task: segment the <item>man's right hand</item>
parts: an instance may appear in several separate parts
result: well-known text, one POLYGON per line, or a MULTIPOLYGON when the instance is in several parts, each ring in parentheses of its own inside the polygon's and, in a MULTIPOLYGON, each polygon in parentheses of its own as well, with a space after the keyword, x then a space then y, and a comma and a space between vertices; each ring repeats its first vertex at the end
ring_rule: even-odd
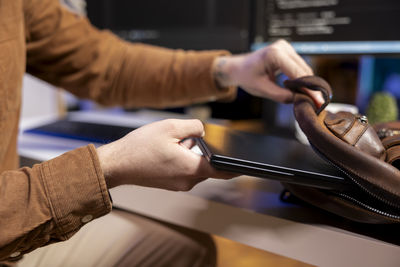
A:
POLYGON ((124 184, 132 184, 178 191, 185 191, 189 190, 198 183, 210 177, 227 179, 233 177, 233 174, 219 171, 213 168, 203 156, 197 154, 190 150, 190 145, 180 142, 184 139, 194 137, 200 137, 204 135, 204 125, 198 120, 183 120, 170 119, 146 125, 130 133, 124 137, 112 143, 102 146, 97 149, 99 160, 105 176, 106 182, 109 188, 124 184))

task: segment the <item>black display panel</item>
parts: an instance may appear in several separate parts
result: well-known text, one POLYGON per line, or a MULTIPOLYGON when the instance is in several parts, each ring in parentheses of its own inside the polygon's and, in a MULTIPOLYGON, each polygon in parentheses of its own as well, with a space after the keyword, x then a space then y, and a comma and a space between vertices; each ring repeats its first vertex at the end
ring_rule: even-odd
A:
POLYGON ((253 0, 199 0, 195 1, 175 0, 149 0, 145 1, 123 0, 87 0, 88 17, 95 26, 111 30, 124 39, 135 42, 141 42, 173 48, 192 49, 226 49, 236 52, 248 51, 250 43, 249 34, 251 14, 253 0))
POLYGON ((400 32, 397 28, 400 23, 400 1, 394 0, 282 0, 265 0, 258 2, 263 11, 258 17, 258 31, 265 41, 269 42, 282 38, 294 43, 299 52, 342 53, 400 53, 400 32))

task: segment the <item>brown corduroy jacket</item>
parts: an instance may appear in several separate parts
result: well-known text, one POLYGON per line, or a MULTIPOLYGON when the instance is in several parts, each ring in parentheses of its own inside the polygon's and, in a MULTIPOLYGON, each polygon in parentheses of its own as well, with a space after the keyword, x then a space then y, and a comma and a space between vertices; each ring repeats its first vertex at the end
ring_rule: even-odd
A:
POLYGON ((67 153, 59 157, 30 168, 18 169, 18 158, 16 149, 21 93, 22 76, 26 71, 57 86, 63 87, 79 97, 93 99, 104 105, 120 105, 130 107, 153 107, 176 106, 231 96, 236 92, 234 88, 218 89, 211 74, 211 66, 215 57, 228 52, 222 51, 188 52, 164 49, 140 44, 129 44, 120 40, 107 31, 98 31, 91 26, 86 19, 73 14, 62 8, 56 0, 0 0, 0 201, 0 260, 17 259, 23 254, 45 245, 68 239, 90 220, 106 214, 111 210, 111 204, 106 185, 94 146, 90 145, 67 153))

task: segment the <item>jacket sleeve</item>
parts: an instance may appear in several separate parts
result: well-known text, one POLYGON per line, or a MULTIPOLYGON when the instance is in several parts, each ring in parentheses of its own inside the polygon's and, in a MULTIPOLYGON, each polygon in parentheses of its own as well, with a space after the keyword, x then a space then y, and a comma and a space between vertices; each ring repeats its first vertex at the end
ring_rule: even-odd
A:
POLYGON ((225 51, 192 51, 174 50, 141 44, 133 44, 122 41, 108 31, 100 31, 91 26, 87 19, 76 15, 61 7, 57 0, 32 0, 27 2, 25 10, 27 49, 27 71, 32 74, 55 85, 66 89, 79 97, 92 99, 104 105, 121 105, 127 107, 154 107, 181 106, 197 102, 212 101, 220 98, 229 99, 235 96, 235 88, 217 88, 210 68, 215 57, 229 53, 225 51))
POLYGON ((17 259, 24 254, 42 246, 68 239, 80 229, 86 223, 111 211, 111 202, 103 174, 93 144, 66 153, 54 159, 35 165, 31 168, 23 168, 19 170, 1 172, 0 178, 0 261, 17 259))

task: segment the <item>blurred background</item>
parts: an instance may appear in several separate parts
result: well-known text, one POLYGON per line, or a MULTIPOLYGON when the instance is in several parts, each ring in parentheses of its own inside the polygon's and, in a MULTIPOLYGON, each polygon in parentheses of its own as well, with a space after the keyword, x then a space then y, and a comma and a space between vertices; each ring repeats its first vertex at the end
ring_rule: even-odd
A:
MULTIPOLYGON (((283 38, 291 42, 297 50, 312 67, 317 75, 321 76, 331 84, 334 90, 333 102, 355 105, 361 113, 368 113, 368 106, 375 93, 383 93, 396 103, 400 102, 400 32, 397 28, 400 22, 400 2, 395 0, 354 0, 350 1, 338 0, 200 0, 195 1, 175 0, 166 1, 160 0, 134 1, 136 0, 63 0, 64 5, 89 19, 98 28, 111 30, 122 38, 132 42, 141 42, 173 48, 200 50, 207 49, 225 49, 235 53, 245 53, 262 47, 277 39, 283 38)), ((239 89, 238 96, 234 102, 226 103, 215 102, 191 107, 183 107, 167 111, 191 114, 231 120, 240 127, 260 132, 270 129, 293 129, 294 123, 291 106, 279 104, 251 96, 239 89)), ((30 76, 25 79, 25 92, 24 97, 37 100, 52 98, 57 101, 46 101, 50 106, 24 106, 23 116, 30 116, 53 111, 62 112, 70 110, 102 109, 91 101, 79 100, 68 94, 55 90, 30 76)), ((277 77, 281 83, 286 77, 277 77)), ((112 108, 110 112, 121 111, 112 108)))

